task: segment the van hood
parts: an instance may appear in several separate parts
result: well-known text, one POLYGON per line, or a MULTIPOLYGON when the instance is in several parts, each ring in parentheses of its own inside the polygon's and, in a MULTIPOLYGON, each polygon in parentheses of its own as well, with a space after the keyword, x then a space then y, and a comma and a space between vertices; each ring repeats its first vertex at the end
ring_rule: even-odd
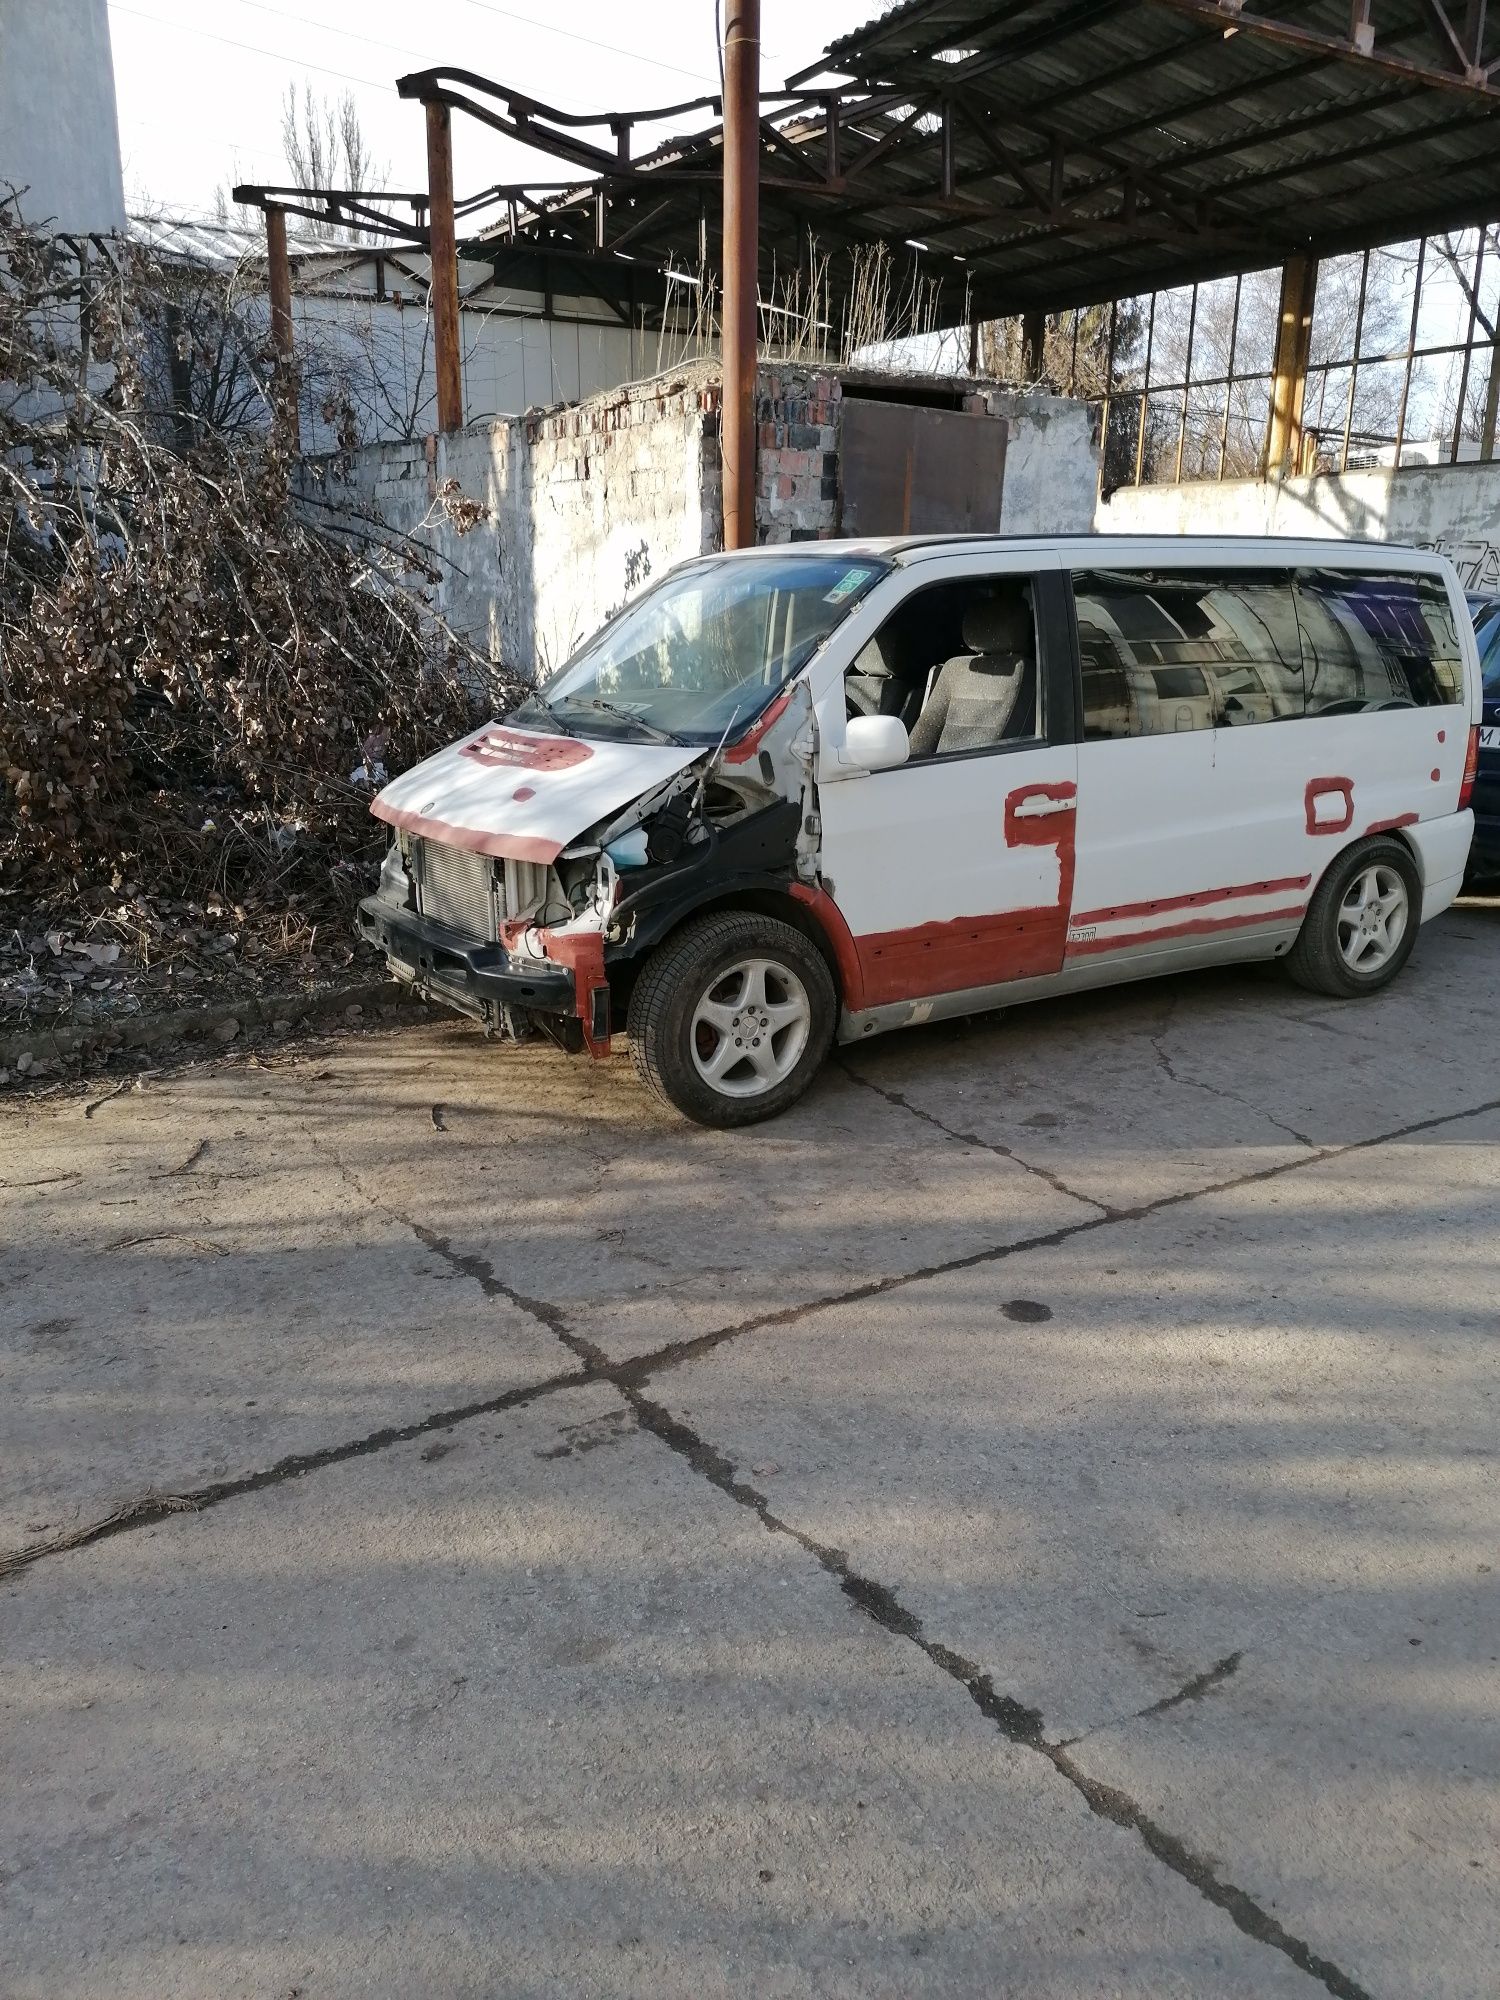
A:
POLYGON ((491 723, 393 779, 373 800, 371 813, 395 827, 478 853, 546 864, 596 822, 675 775, 705 753, 702 746, 611 741, 536 732, 507 723, 491 723))

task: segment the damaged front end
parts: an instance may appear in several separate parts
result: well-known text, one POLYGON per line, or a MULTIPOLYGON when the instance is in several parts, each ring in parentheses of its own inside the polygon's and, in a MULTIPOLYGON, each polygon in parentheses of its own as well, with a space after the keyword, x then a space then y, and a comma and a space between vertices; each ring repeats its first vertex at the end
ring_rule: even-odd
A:
MULTIPOLYGON (((482 851, 475 836, 390 805, 385 814, 399 825, 375 894, 360 905, 360 931, 386 954, 392 974, 424 997, 468 1015, 490 1032, 518 1038, 539 1032, 571 1052, 607 1055, 641 961, 690 913, 718 903, 788 897, 792 883, 817 877, 817 826, 812 787, 815 735, 810 692, 801 681, 780 691, 738 741, 701 752, 624 805, 609 812, 546 860, 482 851)), ((519 738, 524 732, 492 730, 487 741, 519 738)), ((488 847, 540 845, 494 837, 488 847)))

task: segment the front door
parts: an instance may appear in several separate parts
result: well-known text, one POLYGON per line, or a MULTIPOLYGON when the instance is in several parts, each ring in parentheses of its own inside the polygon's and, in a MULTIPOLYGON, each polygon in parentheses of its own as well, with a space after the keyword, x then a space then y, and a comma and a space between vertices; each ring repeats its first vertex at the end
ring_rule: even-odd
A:
POLYGON ((1066 610, 1058 572, 990 562, 983 568, 949 559, 920 567, 920 580, 881 628, 872 654, 854 663, 868 705, 871 657, 878 663, 881 707, 906 721, 913 745, 910 761, 891 770, 844 776, 839 766, 841 717, 826 718, 820 795, 824 884, 851 935, 854 964, 844 968, 848 1012, 911 1003, 910 1018, 923 1019, 933 996, 974 992, 1057 972, 1062 967, 1073 887, 1077 765, 1066 610))

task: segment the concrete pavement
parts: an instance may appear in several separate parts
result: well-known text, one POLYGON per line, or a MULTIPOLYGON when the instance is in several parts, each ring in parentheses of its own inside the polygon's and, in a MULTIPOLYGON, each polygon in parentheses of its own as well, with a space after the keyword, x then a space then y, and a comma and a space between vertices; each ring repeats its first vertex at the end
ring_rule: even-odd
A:
POLYGON ((1500 1943, 1500 1564, 1494 1227, 1500 1186, 1500 1055, 1491 1028, 1500 907, 1469 904, 1439 921, 1390 995, 1342 1008, 1255 974, 1181 979, 863 1045, 778 1124, 731 1137, 678 1126, 637 1094, 627 1067, 486 1047, 461 1023, 370 1033, 0 1110, 0 1799, 0 1995, 679 1994, 1490 1994, 1500 1943))

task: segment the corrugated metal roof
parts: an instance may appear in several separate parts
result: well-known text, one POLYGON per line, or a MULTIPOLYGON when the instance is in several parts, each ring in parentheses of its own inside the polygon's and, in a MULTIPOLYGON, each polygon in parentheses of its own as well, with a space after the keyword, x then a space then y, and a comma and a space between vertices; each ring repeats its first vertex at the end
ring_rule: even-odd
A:
MULTIPOLYGON (((829 47, 826 66, 791 81, 807 93, 762 155, 762 282, 806 263, 809 232, 826 251, 873 240, 913 245, 921 271, 938 285, 949 325, 969 306, 983 316, 1070 306, 1278 263, 1297 250, 1323 256, 1500 216, 1500 97, 1439 85, 1402 64, 1439 65, 1438 31, 1425 0, 1379 0, 1377 61, 1308 44, 1290 45, 1195 0, 907 0, 829 47), (826 113, 816 99, 843 79, 854 89, 830 170, 826 113)), ((629 228, 632 258, 696 264, 700 207, 719 154, 718 128, 660 150, 647 171, 667 199, 643 227, 645 173, 609 191, 611 229, 629 228)), ((517 240, 593 250, 593 186, 522 222, 517 240)), ((1348 37, 1349 0, 1297 0, 1291 34, 1348 37)))

